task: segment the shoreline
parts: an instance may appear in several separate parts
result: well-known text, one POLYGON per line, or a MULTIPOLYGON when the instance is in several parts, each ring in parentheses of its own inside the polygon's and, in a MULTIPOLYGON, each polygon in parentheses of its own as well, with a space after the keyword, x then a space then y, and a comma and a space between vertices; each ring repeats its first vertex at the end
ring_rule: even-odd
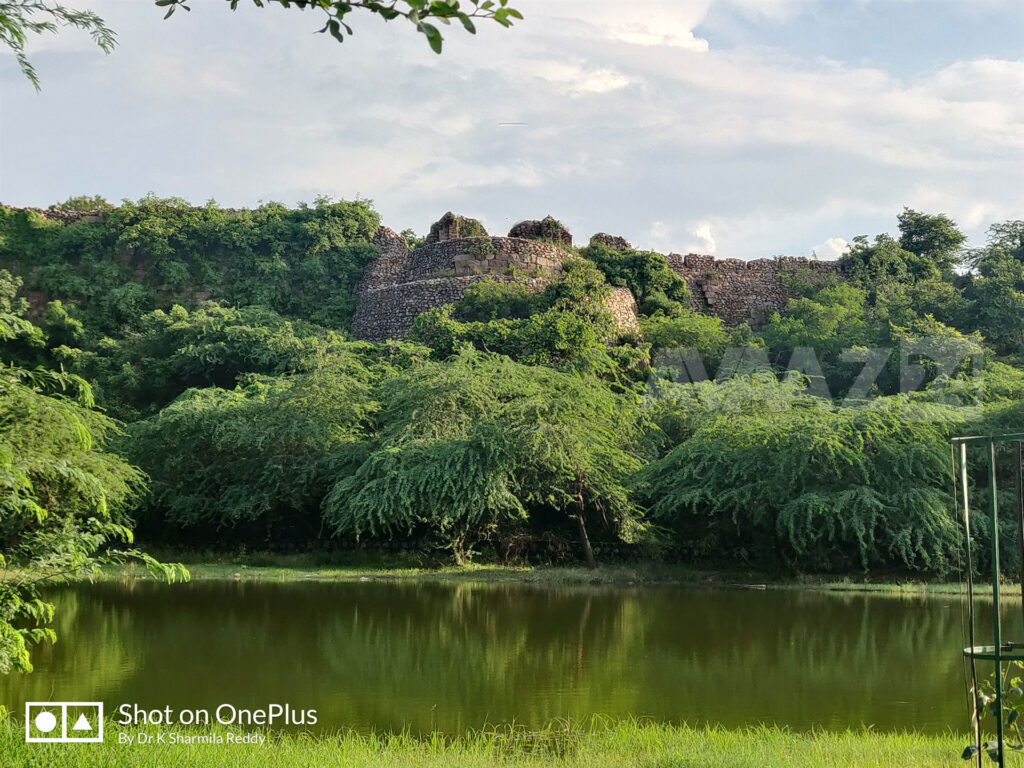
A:
MULTIPOLYGON (((243 556, 158 553, 157 557, 165 562, 181 562, 189 571, 193 581, 221 580, 291 582, 301 581, 342 582, 388 581, 438 583, 517 584, 529 586, 567 587, 622 587, 677 586, 712 589, 787 590, 836 593, 958 597, 965 596, 965 585, 961 582, 917 578, 908 575, 867 576, 863 574, 785 575, 663 563, 608 564, 591 571, 581 566, 507 566, 492 564, 470 564, 463 566, 434 566, 413 564, 398 558, 354 563, 320 564, 310 555, 259 555, 243 556)), ((80 580, 109 581, 155 580, 144 568, 130 564, 104 568, 100 573, 80 580)), ((1020 585, 1007 581, 1002 588, 1002 597, 1020 598, 1020 585)), ((975 583, 975 596, 991 596, 991 583, 975 583)))

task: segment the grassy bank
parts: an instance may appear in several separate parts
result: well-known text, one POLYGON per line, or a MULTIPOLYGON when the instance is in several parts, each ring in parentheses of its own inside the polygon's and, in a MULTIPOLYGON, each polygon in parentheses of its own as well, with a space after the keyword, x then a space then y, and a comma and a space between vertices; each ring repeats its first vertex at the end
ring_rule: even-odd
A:
MULTIPOLYGON (((650 724, 626 723, 584 731, 562 728, 536 733, 508 729, 451 739, 439 736, 419 740, 408 736, 363 736, 353 733, 328 737, 270 735, 263 745, 193 743, 126 745, 117 743, 119 727, 108 722, 104 744, 24 744, 22 730, 12 725, 0 726, 0 752, 6 766, 68 768, 132 768, 173 766, 177 768, 234 768, 240 764, 252 768, 348 768, 481 768, 485 766, 562 766, 566 768, 670 768, 720 767, 739 768, 877 768, 892 766, 938 767, 957 764, 967 738, 950 734, 942 737, 864 732, 797 734, 768 727, 745 730, 699 729, 650 724)), ((226 739, 230 729, 219 727, 210 729, 179 729, 175 732, 193 736, 217 734, 226 739)), ((174 728, 163 728, 167 740, 174 728)), ((124 731, 137 736, 138 729, 124 731)))
MULTIPOLYGON (((604 564, 595 571, 576 566, 507 566, 479 563, 458 566, 427 563, 413 555, 382 553, 347 553, 331 556, 320 554, 244 554, 155 552, 157 558, 169 562, 184 562, 194 580, 338 581, 391 580, 446 582, 513 583, 558 586, 580 586, 591 585, 624 586, 668 584, 726 588, 764 589, 794 589, 845 592, 878 592, 892 594, 963 595, 963 583, 946 580, 927 580, 916 574, 893 573, 849 576, 775 574, 741 569, 653 562, 604 564)), ((129 566, 106 569, 98 578, 106 580, 129 580, 150 578, 145 569, 129 566)), ((1020 595, 1020 585, 1008 582, 1003 587, 1004 596, 1020 595)), ((991 585, 984 579, 975 585, 977 595, 991 593, 991 585)))

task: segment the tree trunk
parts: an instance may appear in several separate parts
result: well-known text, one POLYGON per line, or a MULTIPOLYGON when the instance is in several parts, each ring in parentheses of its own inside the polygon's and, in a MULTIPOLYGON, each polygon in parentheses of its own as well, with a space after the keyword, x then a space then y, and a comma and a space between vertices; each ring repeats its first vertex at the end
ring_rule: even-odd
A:
POLYGON ((580 470, 578 482, 578 492, 577 497, 579 508, 576 517, 579 528, 581 540, 588 569, 597 570, 597 565, 593 551, 586 528, 584 520, 584 502, 583 491, 584 471, 580 470))

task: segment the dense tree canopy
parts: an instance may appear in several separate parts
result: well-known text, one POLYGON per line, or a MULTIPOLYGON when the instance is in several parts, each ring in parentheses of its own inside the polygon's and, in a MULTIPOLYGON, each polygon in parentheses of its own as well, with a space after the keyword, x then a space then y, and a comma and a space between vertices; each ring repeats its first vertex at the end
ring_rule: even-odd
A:
MULTIPOLYGON (((185 575, 181 568, 164 566, 139 551, 110 549, 111 545, 133 541, 128 511, 144 492, 144 474, 107 448, 117 429, 116 423, 93 408, 90 385, 79 377, 41 368, 30 370, 0 360, 0 672, 31 671, 30 645, 55 636, 48 627, 54 608, 40 596, 42 587, 92 572, 105 562, 136 557, 168 579, 185 575)), ((10 301, 9 287, 17 284, 0 270, 0 342, 31 337, 23 317, 24 303, 10 301)))
POLYGON ((957 423, 955 413, 930 408, 928 412, 903 397, 883 398, 865 407, 840 407, 824 399, 805 394, 798 378, 781 381, 771 376, 694 385, 680 394, 678 407, 686 410, 687 431, 679 445, 647 467, 638 478, 652 518, 683 530, 688 544, 700 555, 724 551, 762 563, 780 559, 785 565, 816 569, 856 569, 896 563, 910 568, 946 572, 954 564, 957 539, 947 487, 949 428, 957 423))
MULTIPOLYGON (((617 536, 632 541, 642 529, 624 483, 639 466, 629 447, 638 438, 639 415, 635 399, 616 395, 594 378, 515 363, 507 358, 466 351, 447 363, 429 363, 386 382, 380 392, 380 431, 368 456, 351 476, 339 479, 324 501, 325 518, 340 534, 375 534, 412 533, 423 527, 451 548, 461 563, 472 545, 488 537, 506 537, 537 514, 556 513, 575 519, 587 550, 586 518, 597 518, 617 536)), ((561 528, 557 519, 547 524, 561 528)))
MULTIPOLYGON (((939 573, 949 570, 959 541, 948 484, 948 436, 959 431, 1009 431, 1024 428, 1022 231, 1020 221, 995 225, 986 246, 968 251, 952 220, 905 209, 898 218, 899 237, 858 238, 841 279, 791 275, 789 303, 757 329, 691 310, 687 288, 659 254, 595 245, 573 251, 557 279, 479 280, 456 303, 421 314, 407 343, 369 344, 346 337, 357 282, 378 251, 370 242, 379 220, 369 204, 325 201, 292 209, 275 204, 240 212, 151 197, 114 207, 94 198, 68 201, 68 208, 105 211, 103 218, 63 224, 28 212, 0 210, 0 354, 23 403, 78 419, 94 438, 74 459, 82 467, 105 467, 110 525, 128 526, 130 514, 144 540, 189 547, 323 548, 401 546, 430 557, 593 558, 606 550, 744 562, 758 567, 834 571, 893 568, 939 573), (628 286, 640 299, 639 333, 619 333, 605 303, 613 286, 628 286), (80 389, 94 394, 105 415, 75 400, 80 389)), ((95 500, 81 492, 67 503, 79 514, 94 515, 95 500)), ((984 486, 984 469, 971 466, 972 481, 984 486)), ((973 532, 982 540, 991 534, 981 522, 973 532)))

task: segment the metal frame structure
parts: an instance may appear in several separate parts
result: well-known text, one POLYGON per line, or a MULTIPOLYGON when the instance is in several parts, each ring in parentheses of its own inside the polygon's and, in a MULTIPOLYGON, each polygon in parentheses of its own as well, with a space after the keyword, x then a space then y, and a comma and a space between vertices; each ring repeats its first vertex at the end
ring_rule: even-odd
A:
MULTIPOLYGON (((1002 663, 1008 661, 1024 661, 1024 642, 1003 641, 1001 627, 999 542, 996 446, 1002 443, 1015 443, 1016 516, 1018 525, 1018 542, 1021 554, 1020 583, 1024 594, 1024 432, 997 436, 976 436, 956 437, 951 440, 954 487, 954 497, 961 510, 965 536, 968 610, 968 647, 963 649, 963 656, 969 660, 972 690, 974 698, 972 702, 972 722, 976 749, 977 765, 981 768, 984 750, 981 733, 981 721, 982 711, 977 702, 977 676, 976 661, 981 660, 994 662, 996 695, 992 704, 996 718, 996 762, 1000 768, 1005 767, 1003 680, 1002 663), (972 547, 970 522, 971 512, 967 465, 968 449, 972 446, 980 446, 986 449, 990 524, 992 532, 991 541, 992 583, 994 616, 992 645, 978 646, 975 642, 975 624, 972 547)), ((1024 601, 1022 601, 1022 620, 1024 620, 1024 601)))

